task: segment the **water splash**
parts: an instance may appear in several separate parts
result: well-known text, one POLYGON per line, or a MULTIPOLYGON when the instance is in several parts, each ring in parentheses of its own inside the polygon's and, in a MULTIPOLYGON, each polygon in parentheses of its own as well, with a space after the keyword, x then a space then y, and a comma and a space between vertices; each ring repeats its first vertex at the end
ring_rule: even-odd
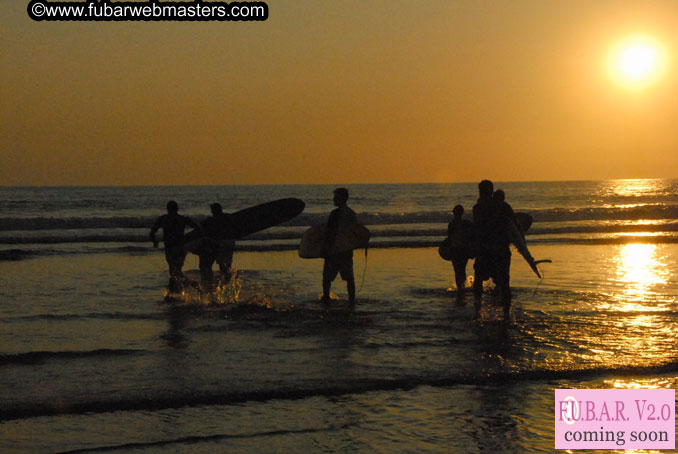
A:
POLYGON ((294 309, 294 305, 285 298, 286 288, 277 286, 273 287, 265 281, 248 279, 237 269, 232 268, 228 279, 217 276, 213 284, 209 286, 190 281, 186 284, 180 293, 172 293, 166 290, 163 294, 166 301, 174 301, 196 306, 202 306, 210 310, 225 311, 225 316, 246 313, 255 313, 263 311, 287 312, 294 309))

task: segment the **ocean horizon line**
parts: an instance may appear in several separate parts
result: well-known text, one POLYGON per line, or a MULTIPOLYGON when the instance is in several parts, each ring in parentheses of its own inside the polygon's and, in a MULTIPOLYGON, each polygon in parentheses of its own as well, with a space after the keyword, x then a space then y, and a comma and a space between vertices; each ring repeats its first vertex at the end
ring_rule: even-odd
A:
MULTIPOLYGON (((184 187, 260 187, 283 186, 380 186, 396 185, 439 185, 472 184, 478 183, 481 180, 466 180, 462 181, 434 182, 432 181, 424 182, 372 182, 352 183, 344 182, 322 183, 250 183, 228 184, 176 184, 122 185, 109 184, 77 185, 66 184, 64 185, 4 185, 0 184, 0 189, 38 189, 42 188, 49 189, 78 188, 136 188, 157 187, 161 188, 184 187)), ((494 180, 491 178, 487 178, 496 184, 515 183, 568 183, 591 182, 636 181, 678 180, 678 176, 674 177, 620 178, 585 179, 523 180, 494 180)))

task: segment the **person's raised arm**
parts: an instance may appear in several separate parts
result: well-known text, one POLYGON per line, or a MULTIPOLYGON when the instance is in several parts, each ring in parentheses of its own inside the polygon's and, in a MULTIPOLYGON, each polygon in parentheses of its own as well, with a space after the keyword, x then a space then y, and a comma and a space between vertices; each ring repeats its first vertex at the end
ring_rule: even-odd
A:
POLYGON ((159 243, 155 235, 157 231, 162 225, 163 219, 163 215, 156 220, 156 221, 151 229, 149 236, 150 236, 154 248, 157 248, 159 243))

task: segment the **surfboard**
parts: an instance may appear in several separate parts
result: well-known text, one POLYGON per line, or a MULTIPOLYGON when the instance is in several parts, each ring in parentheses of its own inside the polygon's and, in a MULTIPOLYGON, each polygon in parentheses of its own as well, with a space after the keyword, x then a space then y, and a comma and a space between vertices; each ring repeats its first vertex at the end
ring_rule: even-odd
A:
POLYGON ((290 220, 299 215, 305 209, 305 204, 302 200, 295 198, 284 198, 250 207, 231 214, 231 219, 234 225, 236 235, 234 239, 239 239, 267 228, 275 226, 290 220))
POLYGON ((438 252, 440 256, 443 260, 450 261, 452 260, 452 254, 451 241, 449 237, 446 237, 440 245, 438 249, 438 252))
MULTIPOLYGON (((233 226, 233 240, 242 238, 270 227, 275 226, 290 220, 299 215, 305 209, 305 204, 302 200, 295 198, 285 198, 256 205, 230 214, 230 219, 233 226)), ((194 230, 185 235, 184 245, 187 251, 199 254, 201 247, 200 241, 195 241, 201 239, 200 231, 194 230)))
POLYGON ((530 228, 533 222, 533 218, 530 214, 522 212, 517 212, 519 213, 515 213, 515 218, 519 226, 523 233, 523 234, 527 232, 530 228))
POLYGON ((447 261, 452 261, 455 249, 458 254, 460 250, 466 249, 466 252, 470 258, 472 258, 471 245, 473 238, 473 229, 472 225, 469 221, 463 220, 464 224, 458 226, 451 236, 448 235, 438 248, 438 252, 441 258, 447 261))
MULTIPOLYGON (((543 260, 535 261, 530 252, 527 246, 525 238, 525 234, 529 229, 533 222, 533 217, 527 213, 519 212, 515 214, 515 222, 509 222, 508 231, 509 241, 514 244, 518 251, 525 260, 536 275, 540 278, 542 277, 536 265, 540 263, 551 263, 551 260, 543 260)), ((443 241, 438 249, 438 253, 443 259, 448 261, 452 260, 451 245, 451 241, 449 237, 443 241)))
POLYGON ((509 239, 514 245, 536 275, 541 278, 535 259, 532 256, 527 246, 523 232, 521 232, 519 227, 516 222, 509 222, 508 231, 509 239))
MULTIPOLYGON (((364 225, 360 224, 344 225, 339 230, 335 239, 333 247, 329 254, 334 254, 367 247, 370 237, 370 232, 364 225)), ((325 223, 309 228, 303 233, 298 253, 299 257, 308 259, 317 258, 322 258, 322 249, 325 242, 327 231, 327 224, 325 223)))
MULTIPOLYGON (((529 213, 519 212, 515 214, 515 218, 518 224, 518 234, 514 231, 508 233, 512 241, 516 246, 525 244, 524 233, 529 230, 533 222, 533 218, 529 213), (512 236, 515 236, 515 238, 518 243, 514 242, 512 236), (521 240, 517 237, 522 237, 522 242, 521 240)), ((440 245, 438 249, 438 253, 443 260, 450 261, 452 260, 451 240, 448 236, 440 245)))

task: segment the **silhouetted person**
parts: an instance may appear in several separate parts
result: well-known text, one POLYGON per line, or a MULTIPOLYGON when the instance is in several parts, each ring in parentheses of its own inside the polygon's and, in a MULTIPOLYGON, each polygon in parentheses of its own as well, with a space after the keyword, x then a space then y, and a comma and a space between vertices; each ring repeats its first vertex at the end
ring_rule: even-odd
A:
POLYGON ((232 262, 234 249, 234 240, 235 234, 230 215, 223 212, 222 207, 219 203, 214 203, 210 205, 212 216, 203 221, 202 226, 202 230, 204 235, 203 244, 199 256, 199 264, 203 283, 211 283, 213 277, 212 266, 215 260, 218 264, 223 278, 226 282, 230 279, 232 262))
POLYGON ((183 247, 184 239, 184 232, 187 227, 200 228, 194 221, 187 217, 178 214, 178 203, 170 200, 167 204, 167 214, 160 216, 154 224, 150 232, 150 236, 154 247, 158 247, 158 241, 155 236, 156 232, 161 228, 163 229, 163 240, 165 248, 165 257, 169 267, 169 273, 170 277, 168 287, 171 292, 176 292, 181 290, 181 282, 183 277, 182 270, 186 254, 183 247))
POLYGON ((457 297, 461 298, 465 292, 466 268, 468 261, 472 256, 471 249, 471 244, 473 237, 473 224, 468 220, 462 218, 464 211, 463 205, 456 205, 453 209, 453 219, 448 225, 448 237, 450 240, 450 248, 455 277, 455 281, 457 289, 457 297))
MULTIPOLYGON (((509 218, 509 222, 513 224, 518 233, 520 238, 514 237, 513 239, 510 234, 508 236, 510 241, 514 243, 519 253, 523 256, 537 276, 541 278, 536 262, 527 248, 525 241, 525 233, 530 227, 533 221, 531 216, 522 214, 521 218, 522 222, 520 222, 512 207, 505 201, 505 194, 503 190, 496 190, 493 195, 493 199, 499 203, 499 211, 509 218)), ((510 230, 507 226, 507 230, 510 230)))
POLYGON ((509 247, 508 223, 515 217, 513 210, 509 204, 493 197, 493 183, 488 180, 484 180, 479 183, 479 198, 473 209, 475 255, 473 291, 477 298, 482 295, 484 281, 492 278, 500 291, 505 317, 508 317, 511 303, 510 274, 511 253, 509 247))
POLYGON ((500 211, 509 217, 511 221, 515 224, 519 231, 524 237, 525 233, 523 226, 518 220, 512 207, 505 200, 505 192, 500 189, 493 192, 493 199, 498 202, 500 211))
POLYGON ((343 227, 348 225, 357 224, 357 218, 356 214, 347 204, 349 194, 347 188, 338 188, 334 190, 334 205, 338 207, 331 212, 327 225, 327 234, 323 248, 323 257, 325 257, 323 272, 323 302, 329 302, 331 284, 338 274, 347 282, 348 299, 350 305, 355 304, 355 286, 353 268, 353 252, 351 251, 336 253, 332 253, 336 237, 343 227))

